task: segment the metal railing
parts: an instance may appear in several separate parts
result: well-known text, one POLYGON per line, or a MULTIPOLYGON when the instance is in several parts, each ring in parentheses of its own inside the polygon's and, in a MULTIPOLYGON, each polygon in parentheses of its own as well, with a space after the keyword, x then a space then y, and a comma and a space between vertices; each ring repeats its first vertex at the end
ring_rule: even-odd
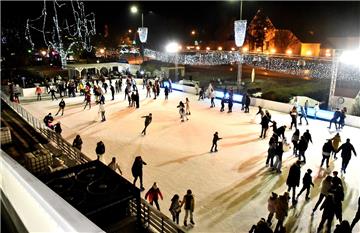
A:
POLYGON ((41 134, 48 139, 54 143, 57 147, 59 149, 67 156, 71 159, 75 161, 79 164, 86 163, 92 160, 76 148, 74 147, 53 130, 48 127, 41 121, 35 117, 20 105, 20 104, 10 101, 10 98, 1 91, 1 99, 21 117, 30 125, 41 134))
MULTIPOLYGON (((147 227, 147 228, 153 232, 164 233, 185 233, 186 231, 181 227, 175 223, 165 215, 156 209, 148 203, 143 199, 141 197, 139 212, 140 210, 140 216, 142 224, 147 227)), ((138 215, 137 211, 138 211, 136 200, 135 199, 130 201, 130 213, 134 215, 138 215)))

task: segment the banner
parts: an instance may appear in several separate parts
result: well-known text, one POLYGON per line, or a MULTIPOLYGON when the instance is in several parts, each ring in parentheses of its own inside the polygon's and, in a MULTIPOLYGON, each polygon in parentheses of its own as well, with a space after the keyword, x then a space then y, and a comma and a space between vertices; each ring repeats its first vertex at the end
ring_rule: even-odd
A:
POLYGON ((146 27, 140 27, 139 29, 138 27, 139 38, 141 42, 142 43, 146 43, 147 39, 148 32, 148 28, 146 27))
POLYGON ((234 22, 235 41, 236 46, 239 47, 243 46, 243 44, 245 40, 246 31, 246 27, 247 21, 245 20, 238 20, 234 22))

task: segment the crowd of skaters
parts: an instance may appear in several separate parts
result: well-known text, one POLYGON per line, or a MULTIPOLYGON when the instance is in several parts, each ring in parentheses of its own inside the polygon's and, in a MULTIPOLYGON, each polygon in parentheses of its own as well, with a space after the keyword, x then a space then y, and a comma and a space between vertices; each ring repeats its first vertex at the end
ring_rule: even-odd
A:
MULTIPOLYGON (((262 219, 258 224, 253 226, 252 230, 255 232, 268 232, 258 230, 258 226, 262 226, 270 230, 272 216, 274 215, 278 221, 275 227, 275 232, 285 232, 283 225, 286 218, 289 207, 288 202, 292 198, 292 204, 296 205, 298 199, 301 194, 306 191, 305 201, 309 200, 309 196, 310 190, 313 185, 311 174, 312 171, 309 168, 303 178, 303 186, 300 192, 296 196, 296 187, 299 187, 300 181, 300 169, 306 162, 305 152, 312 140, 309 130, 306 130, 301 137, 297 126, 302 124, 302 119, 304 119, 308 126, 307 113, 308 104, 301 106, 296 103, 290 113, 291 120, 289 131, 294 127, 295 131, 291 139, 293 146, 293 155, 299 157, 299 160, 291 167, 287 181, 288 189, 284 194, 279 196, 273 192, 269 200, 269 204, 268 208, 270 213, 267 220, 262 219), (300 116, 300 120, 299 124, 297 123, 300 116), (288 193, 292 191, 292 196, 288 193)), ((286 125, 278 127, 276 122, 271 118, 271 114, 267 111, 259 107, 258 113, 261 117, 261 131, 260 138, 266 138, 266 134, 269 128, 272 128, 273 134, 270 138, 269 143, 268 155, 265 163, 281 174, 281 168, 282 154, 291 148, 285 137, 286 125)), ((335 155, 334 160, 338 151, 342 151, 341 156, 343 160, 341 172, 345 174, 347 166, 350 160, 352 151, 356 156, 354 148, 350 143, 350 139, 345 143, 339 147, 340 139, 339 133, 333 138, 328 140, 323 147, 321 167, 325 161, 328 169, 329 155, 335 155)), ((104 94, 102 88, 106 91, 106 85, 93 85, 86 83, 84 88, 80 91, 85 97, 86 107, 88 103, 91 109, 90 101, 86 101, 90 93, 90 88, 92 88, 95 96, 95 102, 101 106, 105 104, 104 94)), ((193 199, 187 202, 194 202, 193 196, 190 189, 187 193, 184 197, 183 201, 179 201, 179 195, 175 194, 173 198, 169 209, 174 221, 178 223, 182 205, 186 203, 186 195, 191 195, 193 199)), ((134 81, 131 77, 126 79, 125 98, 128 97, 130 107, 137 107, 138 90, 134 81)), ((144 190, 142 179, 142 166, 147 164, 138 156, 135 160, 132 169, 135 185, 138 178, 140 178, 140 190, 144 190)), ((149 200, 150 204, 154 203, 159 211, 160 209, 158 198, 162 199, 162 195, 155 182, 145 195, 149 200)), ((160 82, 156 79, 153 84, 150 80, 145 80, 144 89, 146 86, 147 96, 151 98, 151 90, 155 100, 160 92, 160 82)), ((233 101, 233 89, 224 89, 224 95, 221 101, 221 107, 220 112, 224 111, 224 104, 228 102, 228 113, 232 113, 233 101)), ((211 100, 210 108, 216 107, 214 100, 216 96, 215 91, 210 84, 206 92, 201 88, 199 94, 199 101, 207 97, 211 100)), ((329 204, 334 202, 327 201, 322 204, 321 209, 325 208, 319 228, 319 233, 327 220, 327 232, 330 232, 329 222, 332 222, 328 214, 329 204)), ((185 105, 181 100, 178 106, 180 117, 182 121, 190 114, 190 101, 186 97, 185 105)), ((185 210, 185 214, 184 225, 187 226, 187 218, 190 214, 190 223, 194 224, 193 217, 193 204, 187 204, 185 210)), ((251 100, 248 94, 244 94, 242 103, 242 109, 245 113, 249 113, 249 108, 251 100)), ((114 98, 114 92, 121 92, 122 88, 122 79, 115 81, 115 88, 110 84, 113 100, 114 98)), ((99 161, 105 152, 105 147, 102 142, 99 142, 96 149, 99 161)), ((214 135, 211 151, 217 151, 217 141, 221 139, 216 131, 214 135)), ((145 127, 142 134, 146 136, 146 129, 151 122, 152 117, 151 113, 145 117, 145 127)), ((120 167, 113 158, 111 167, 117 169, 121 172, 120 167)), ((166 100, 170 91, 169 87, 165 86, 164 91, 166 100)), ((64 112, 65 102, 62 108, 59 103, 59 112, 64 112)), ((353 227, 359 219, 354 218, 354 220, 351 225, 353 227)), ((346 220, 344 224, 341 219, 339 226, 346 225, 346 220)), ((325 193, 322 199, 328 199, 325 193)), ((333 122, 342 125, 337 121, 333 122)), ((50 117, 50 122, 54 121, 50 117)), ((76 142, 73 146, 77 146, 76 142)), ((319 200, 321 205, 320 195, 319 200)))

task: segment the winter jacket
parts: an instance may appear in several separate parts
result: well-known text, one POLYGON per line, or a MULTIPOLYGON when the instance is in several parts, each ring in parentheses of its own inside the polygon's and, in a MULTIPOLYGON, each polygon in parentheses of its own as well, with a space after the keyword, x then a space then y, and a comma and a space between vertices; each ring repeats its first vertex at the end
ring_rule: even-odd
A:
POLYGON ((334 202, 333 195, 328 195, 323 203, 320 208, 320 210, 323 210, 323 217, 329 218, 332 219, 335 213, 335 204, 334 202))
POLYGON ((276 207, 275 214, 276 219, 280 220, 284 220, 285 218, 288 214, 288 197, 286 196, 280 196, 277 201, 276 203, 276 207))
POLYGON ((179 199, 175 199, 177 200, 172 200, 169 210, 170 211, 172 215, 176 215, 176 214, 181 212, 181 201, 180 203, 179 199))
POLYGON ((105 153, 105 145, 102 143, 97 143, 96 151, 96 155, 97 154, 101 155, 105 153))
POLYGON ((65 102, 63 99, 61 102, 60 100, 59 107, 61 108, 65 108, 65 102))
POLYGON ((277 199, 279 198, 271 196, 270 196, 268 200, 268 210, 270 213, 274 213, 276 211, 276 207, 277 199))
POLYGON ((218 134, 214 134, 213 139, 213 143, 217 143, 218 139, 219 140, 223 138, 219 138, 218 134))
POLYGON ((134 162, 132 166, 132 173, 134 177, 140 176, 142 175, 143 165, 147 165, 146 164, 139 155, 138 157, 136 157, 134 162))
POLYGON ((337 151, 339 147, 339 143, 341 142, 341 138, 340 135, 336 135, 330 140, 332 140, 332 144, 335 151, 337 151))
POLYGON ((327 142, 323 145, 322 152, 323 156, 329 157, 331 152, 333 151, 333 147, 331 142, 327 142))
POLYGON ((303 178, 303 186, 308 187, 310 187, 310 185, 314 186, 314 184, 313 184, 311 175, 309 173, 305 173, 304 177, 303 178))
POLYGON ((73 147, 75 147, 80 150, 81 150, 82 146, 83 143, 81 138, 75 138, 73 142, 73 147))
POLYGON ((324 194, 326 196, 328 195, 329 191, 330 190, 332 185, 331 180, 329 181, 328 182, 325 178, 322 182, 321 190, 321 194, 324 194))
POLYGON ((270 120, 270 118, 266 115, 264 115, 261 120, 261 124, 263 128, 268 128, 269 126, 268 127, 270 120))
POLYGON ((295 163, 290 168, 290 169, 286 183, 289 187, 299 186, 301 173, 300 166, 295 163))
POLYGON ((299 140, 300 136, 299 135, 294 133, 292 136, 292 137, 291 141, 294 142, 296 142, 296 144, 299 140))
POLYGON ((54 129, 54 130, 57 134, 61 134, 62 133, 62 129, 60 124, 59 123, 55 124, 54 129))
POLYGON ((184 194, 183 200, 181 204, 184 205, 184 209, 187 210, 194 211, 194 196, 191 194, 186 194, 185 196, 184 194))
POLYGON ((314 143, 312 141, 311 133, 310 135, 310 133, 306 131, 306 133, 305 131, 303 135, 304 137, 307 141, 308 142, 314 143))
POLYGON ((145 194, 145 199, 147 199, 150 201, 148 202, 153 202, 154 200, 158 200, 160 195, 161 200, 162 198, 163 200, 163 196, 159 188, 157 188, 151 187, 149 191, 145 194))
POLYGON ((283 139, 285 137, 284 132, 285 134, 285 128, 286 127, 282 126, 278 128, 277 127, 276 134, 280 137, 281 135, 283 139))
POLYGON ((300 139, 299 144, 298 142, 298 147, 296 147, 300 150, 298 151, 306 151, 308 146, 308 143, 306 139, 300 139))
POLYGON ((338 153, 341 149, 342 151, 341 155, 343 159, 350 160, 351 158, 351 153, 352 151, 355 155, 356 157, 356 152, 353 146, 350 142, 345 142, 347 143, 342 144, 338 150, 337 151, 338 153))

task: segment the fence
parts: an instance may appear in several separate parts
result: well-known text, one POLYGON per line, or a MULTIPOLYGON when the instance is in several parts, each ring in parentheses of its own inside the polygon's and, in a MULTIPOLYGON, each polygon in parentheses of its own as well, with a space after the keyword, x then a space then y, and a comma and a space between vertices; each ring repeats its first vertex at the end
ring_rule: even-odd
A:
MULTIPOLYGON (((58 148, 61 149, 64 154, 74 160, 79 164, 84 163, 91 161, 91 159, 89 158, 80 151, 74 147, 51 129, 47 127, 44 123, 36 118, 21 106, 20 104, 12 102, 8 96, 1 92, 1 99, 8 104, 11 108, 37 131, 57 145, 58 148)), ((184 233, 185 231, 179 226, 169 219, 169 218, 159 211, 155 209, 145 201, 146 200, 141 199, 139 211, 140 213, 142 224, 148 226, 152 232, 167 233, 184 233)), ((137 213, 137 204, 135 199, 130 202, 130 213, 136 215, 137 213)))
POLYGON ((43 122, 36 118, 20 105, 20 104, 12 102, 8 96, 1 92, 1 99, 21 117, 30 125, 36 130, 51 141, 56 144, 59 149, 71 159, 75 161, 79 164, 84 163, 92 160, 89 158, 76 148, 72 147, 72 145, 64 139, 58 134, 54 131, 46 126, 43 122))
MULTIPOLYGON (((143 199, 141 199, 140 208, 139 207, 140 214, 139 214, 143 225, 148 227, 152 232, 167 233, 185 233, 186 231, 184 230, 161 212, 157 210, 143 199)), ((136 200, 131 200, 130 203, 130 213, 134 215, 137 215, 137 210, 138 212, 136 200)))

